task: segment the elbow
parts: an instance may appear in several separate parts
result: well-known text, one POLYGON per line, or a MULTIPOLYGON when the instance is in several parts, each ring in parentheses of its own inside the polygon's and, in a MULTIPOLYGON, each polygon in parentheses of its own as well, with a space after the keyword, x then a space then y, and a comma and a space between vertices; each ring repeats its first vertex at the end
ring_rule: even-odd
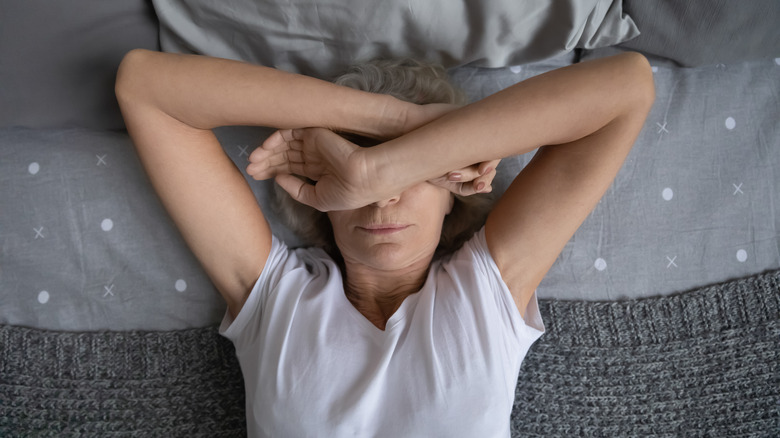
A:
POLYGON ((624 55, 628 58, 629 68, 633 79, 631 89, 631 95, 637 108, 642 110, 646 113, 649 112, 655 100, 655 89, 652 68, 646 57, 640 53, 634 52, 629 52, 624 55))
POLYGON ((615 94, 618 104, 615 108, 614 119, 620 118, 639 119, 643 120, 650 112, 655 100, 655 88, 652 67, 645 56, 636 52, 626 52, 613 57, 615 64, 610 68, 614 84, 610 91, 615 94))
POLYGON ((117 72, 114 91, 120 106, 129 101, 138 99, 140 90, 144 88, 137 85, 143 81, 140 73, 146 70, 143 66, 151 51, 142 49, 133 49, 124 56, 120 64, 117 72))

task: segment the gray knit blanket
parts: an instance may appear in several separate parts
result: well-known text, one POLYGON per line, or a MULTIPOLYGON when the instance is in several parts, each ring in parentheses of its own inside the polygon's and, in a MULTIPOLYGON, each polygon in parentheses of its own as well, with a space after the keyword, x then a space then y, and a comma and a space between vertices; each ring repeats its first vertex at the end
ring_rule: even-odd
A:
MULTIPOLYGON (((665 437, 778 437, 780 432, 780 270, 666 297, 609 303, 550 301, 539 302, 548 332, 533 347, 522 365, 511 422, 512 436, 551 437, 587 436, 598 437, 642 436, 665 437)), ((170 332, 55 332, 0 325, 0 437, 81 436, 202 437, 245 436, 243 383, 232 345, 212 327, 170 332)))

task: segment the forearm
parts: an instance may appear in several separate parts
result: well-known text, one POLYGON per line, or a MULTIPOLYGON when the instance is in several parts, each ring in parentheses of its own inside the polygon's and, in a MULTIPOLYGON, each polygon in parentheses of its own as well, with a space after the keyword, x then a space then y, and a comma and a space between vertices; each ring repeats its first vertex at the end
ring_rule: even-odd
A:
POLYGON ((451 113, 419 129, 375 148, 371 152, 378 167, 375 173, 388 180, 404 179, 409 185, 420 182, 470 164, 525 153, 541 146, 569 143, 592 134, 637 108, 640 112, 646 109, 636 103, 652 100, 652 77, 646 60, 637 54, 628 54, 571 66, 534 77, 451 113))
POLYGON ((251 125, 281 128, 320 127, 378 137, 402 130, 404 103, 390 97, 341 87, 325 81, 242 62, 201 56, 173 54, 139 50, 128 53, 120 68, 117 78, 117 94, 126 99, 140 99, 193 128, 207 129, 230 125, 251 125))

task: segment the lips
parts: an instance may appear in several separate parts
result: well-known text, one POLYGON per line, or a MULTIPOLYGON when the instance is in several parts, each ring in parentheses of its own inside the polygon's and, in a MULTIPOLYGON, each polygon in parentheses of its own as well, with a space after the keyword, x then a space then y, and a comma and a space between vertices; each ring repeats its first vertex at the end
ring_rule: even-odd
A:
POLYGON ((409 227, 409 225, 397 224, 377 224, 379 225, 374 225, 358 226, 357 228, 362 231, 370 234, 381 235, 397 233, 402 231, 409 227))

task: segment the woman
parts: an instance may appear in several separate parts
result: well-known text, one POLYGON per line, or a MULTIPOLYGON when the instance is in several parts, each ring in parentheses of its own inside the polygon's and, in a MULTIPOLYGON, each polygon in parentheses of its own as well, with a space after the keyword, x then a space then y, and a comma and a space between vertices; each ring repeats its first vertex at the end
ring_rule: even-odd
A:
POLYGON ((641 129, 654 98, 651 69, 643 56, 631 53, 574 65, 534 77, 482 100, 455 110, 448 105, 416 105, 388 96, 343 87, 318 80, 233 61, 132 50, 121 64, 116 89, 127 127, 156 190, 186 240, 229 305, 221 331, 234 342, 245 379, 249 436, 507 436, 520 361, 543 330, 534 291, 564 246, 610 185, 641 129), (222 125, 262 125, 280 128, 251 157, 248 173, 258 179, 272 178, 296 200, 327 213, 341 260, 337 262, 320 249, 291 250, 273 236, 243 176, 223 152, 211 129, 222 125), (434 262, 443 222, 455 202, 449 189, 467 194, 489 190, 496 160, 542 147, 496 203, 483 228, 454 253, 434 262), (373 148, 360 148, 333 131, 386 140, 373 148), (441 181, 459 179, 453 187, 441 181))

